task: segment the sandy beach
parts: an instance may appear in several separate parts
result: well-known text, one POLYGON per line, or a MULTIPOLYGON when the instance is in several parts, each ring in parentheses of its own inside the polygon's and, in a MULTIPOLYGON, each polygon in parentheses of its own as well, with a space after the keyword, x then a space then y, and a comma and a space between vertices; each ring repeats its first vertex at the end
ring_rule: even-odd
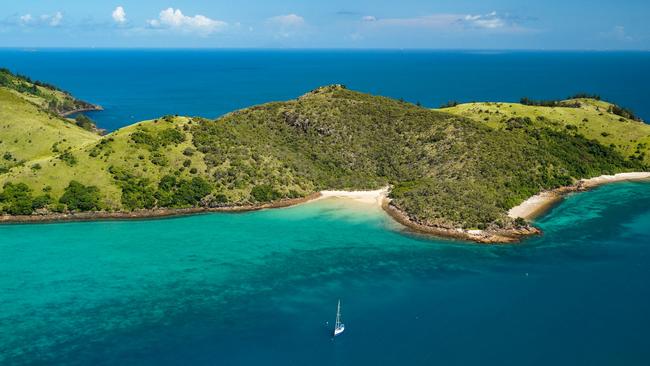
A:
POLYGON ((387 197, 388 193, 389 187, 385 187, 377 190, 365 191, 345 191, 339 190, 325 191, 321 191, 319 199, 328 198, 344 198, 353 200, 359 202, 372 204, 374 203, 381 207, 383 200, 387 197))
POLYGON ((604 184, 616 182, 640 180, 650 179, 650 172, 631 172, 629 173, 621 173, 613 175, 604 175, 597 177, 586 179, 582 179, 572 186, 559 188, 554 190, 542 192, 536 195, 531 197, 519 205, 514 207, 509 210, 508 215, 512 218, 521 217, 527 219, 531 219, 543 213, 551 206, 562 198, 566 194, 572 192, 590 189, 598 186, 604 184))

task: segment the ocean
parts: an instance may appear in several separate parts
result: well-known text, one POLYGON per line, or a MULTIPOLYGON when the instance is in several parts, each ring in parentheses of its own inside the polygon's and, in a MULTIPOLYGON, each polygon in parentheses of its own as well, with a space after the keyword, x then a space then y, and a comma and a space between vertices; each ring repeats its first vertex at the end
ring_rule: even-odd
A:
MULTIPOLYGON (((535 222, 545 233, 515 245, 485 245, 429 238, 408 232, 375 207, 333 198, 288 208, 235 214, 217 213, 163 219, 15 225, 0 226, 0 365, 366 365, 649 365, 650 351, 647 343, 650 315, 650 183, 630 182, 606 185, 585 193, 573 194, 535 222), (339 298, 347 331, 333 340, 331 333, 339 298)), ((295 97, 318 85, 341 82, 354 89, 398 97, 432 106, 448 100, 515 100, 524 95, 537 98, 553 98, 584 90, 602 94, 648 117, 648 55, 640 53, 539 53, 403 52, 283 51, 35 51, 1 50, 0 65, 62 86, 83 98, 108 108, 92 116, 107 129, 167 113, 214 116, 251 104, 295 97), (430 60, 446 60, 439 68, 430 60)))
POLYGON ((111 130, 143 120, 173 114, 214 118, 234 110, 262 103, 295 98, 320 86, 339 83, 355 90, 402 99, 430 107, 437 107, 449 101, 518 101, 522 97, 537 99, 561 99, 580 92, 594 93, 633 110, 650 121, 650 52, 514 52, 440 51, 348 51, 196 50, 71 50, 49 49, 30 50, 0 49, 0 66, 56 85, 87 101, 102 105, 106 111, 90 114, 100 127, 111 130))

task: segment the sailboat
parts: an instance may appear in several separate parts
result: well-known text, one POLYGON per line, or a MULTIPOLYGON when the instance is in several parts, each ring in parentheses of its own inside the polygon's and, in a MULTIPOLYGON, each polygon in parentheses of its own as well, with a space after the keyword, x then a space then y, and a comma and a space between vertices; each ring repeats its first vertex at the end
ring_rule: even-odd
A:
POLYGON ((336 336, 344 332, 345 328, 345 326, 341 321, 341 314, 340 310, 341 306, 340 300, 339 298, 338 302, 336 319, 335 326, 333 334, 333 336, 336 336))

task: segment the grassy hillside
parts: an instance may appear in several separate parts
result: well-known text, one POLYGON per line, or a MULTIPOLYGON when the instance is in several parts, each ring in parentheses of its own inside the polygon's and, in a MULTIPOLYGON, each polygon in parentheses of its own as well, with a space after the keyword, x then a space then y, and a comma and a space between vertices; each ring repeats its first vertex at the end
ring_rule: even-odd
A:
POLYGON ((10 168, 22 165, 30 168, 36 163, 32 160, 37 160, 60 154, 69 149, 99 140, 99 135, 80 128, 73 123, 41 108, 37 105, 31 103, 7 88, 0 87, 0 172, 5 172, 10 168))
MULTIPOLYGON (((301 197, 322 189, 372 189, 391 184, 394 203, 419 223, 446 228, 485 228, 510 227, 515 224, 505 215, 508 209, 541 190, 572 183, 575 179, 626 171, 648 170, 645 158, 630 157, 623 142, 648 138, 644 125, 629 121, 614 121, 629 124, 628 130, 612 129, 609 136, 600 135, 602 143, 577 130, 536 119, 547 115, 532 115, 531 119, 501 120, 496 118, 483 120, 492 114, 461 106, 449 109, 449 113, 430 110, 395 100, 354 92, 338 85, 318 89, 295 100, 261 105, 234 112, 215 120, 169 116, 127 127, 93 141, 78 142, 64 154, 40 156, 0 176, 0 182, 5 188, 0 197, 0 206, 8 213, 28 213, 34 211, 130 210, 159 207, 226 206, 268 202, 284 198, 301 197), (611 148, 607 141, 617 141, 611 148), (40 169, 30 168, 39 163, 40 169)), ((584 118, 595 121, 601 116, 596 108, 584 108, 584 118)), ((523 118, 524 107, 510 113, 523 118)), ((570 124, 572 116, 566 115, 566 125, 570 124)), ((519 109, 502 104, 498 108, 519 109)))
POLYGON ((75 98, 67 92, 60 89, 55 86, 50 84, 32 80, 28 77, 14 74, 8 69, 0 69, 0 86, 11 91, 16 95, 38 106, 55 114, 64 115, 75 111, 100 109, 99 107, 87 102, 79 100, 75 98))
POLYGON ((469 118, 487 125, 496 129, 508 129, 514 122, 508 122, 513 119, 528 118, 531 125, 539 128, 546 127, 571 134, 579 134, 598 141, 604 145, 613 147, 626 158, 642 160, 646 164, 650 164, 650 125, 629 117, 635 116, 619 112, 620 108, 611 103, 589 98, 579 98, 561 101, 557 104, 571 107, 561 107, 532 106, 515 103, 468 103, 442 109, 442 111, 469 118))

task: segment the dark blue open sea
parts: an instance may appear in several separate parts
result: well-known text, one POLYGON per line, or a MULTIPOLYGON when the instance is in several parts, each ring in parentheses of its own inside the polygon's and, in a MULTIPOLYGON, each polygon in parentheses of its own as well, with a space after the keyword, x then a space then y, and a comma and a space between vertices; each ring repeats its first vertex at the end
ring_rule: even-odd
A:
POLYGON ((265 102, 290 99, 322 85, 341 83, 352 89, 421 103, 425 106, 436 107, 451 100, 462 102, 479 101, 516 101, 525 96, 536 99, 559 99, 580 92, 594 93, 632 109, 650 121, 650 52, 576 52, 394 51, 361 51, 159 50, 22 50, 0 49, 0 66, 55 84, 88 101, 102 105, 107 110, 91 115, 101 127, 111 130, 136 122, 169 114, 200 116, 212 118, 234 110, 265 102))
MULTIPOLYGON (((573 194, 537 221, 545 234, 516 245, 482 245, 421 237, 405 231, 372 205, 329 199, 289 208, 240 214, 211 214, 156 220, 14 225, 0 225, 0 365, 501 365, 650 365, 650 182, 608 184, 587 193, 573 194), (347 331, 332 341, 331 332, 339 297, 347 331)), ((0 65, 62 86, 80 97, 103 105, 107 111, 92 114, 102 127, 112 129, 143 119, 174 113, 212 117, 252 104, 295 97, 321 84, 343 83, 352 88, 436 106, 448 100, 516 100, 525 95, 534 98, 557 98, 581 91, 601 94, 650 118, 650 53, 540 53, 277 51, 142 51, 0 50, 0 65)))

